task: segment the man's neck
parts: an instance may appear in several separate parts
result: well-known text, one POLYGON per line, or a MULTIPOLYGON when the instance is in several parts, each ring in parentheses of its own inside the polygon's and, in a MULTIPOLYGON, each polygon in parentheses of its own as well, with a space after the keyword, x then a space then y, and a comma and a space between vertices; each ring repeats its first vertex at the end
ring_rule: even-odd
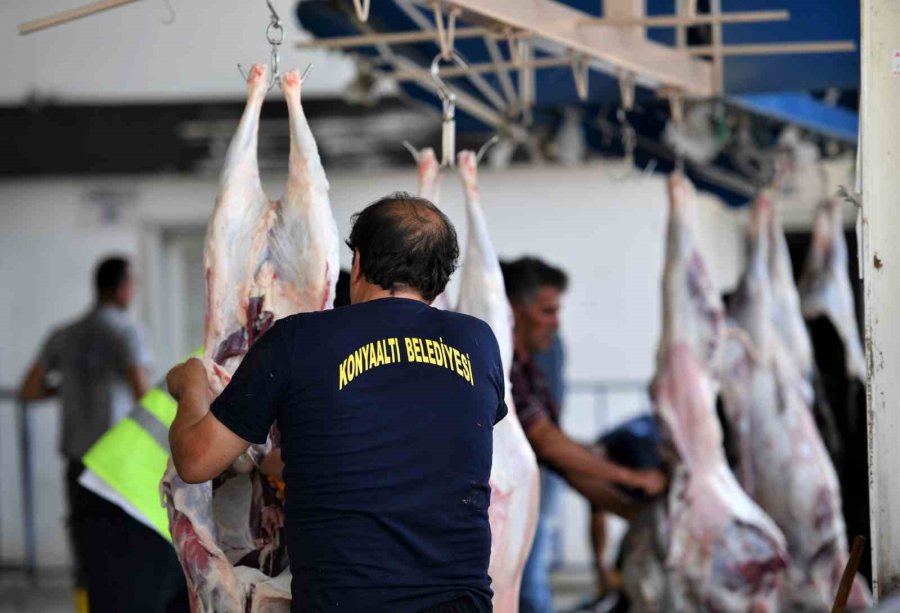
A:
POLYGON ((387 290, 373 284, 366 284, 362 291, 361 295, 356 303, 362 303, 385 298, 401 298, 419 301, 425 304, 430 304, 430 302, 426 301, 419 292, 406 288, 399 288, 392 290, 387 290))
POLYGON ((126 310, 123 306, 114 300, 99 300, 97 303, 97 309, 110 308, 118 310, 126 310))

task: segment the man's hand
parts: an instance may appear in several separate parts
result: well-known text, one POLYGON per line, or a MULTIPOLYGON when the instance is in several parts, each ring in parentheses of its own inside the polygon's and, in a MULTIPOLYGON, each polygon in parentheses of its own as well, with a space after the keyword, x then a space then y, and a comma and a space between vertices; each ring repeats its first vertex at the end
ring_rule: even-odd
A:
POLYGON ((18 394, 19 399, 23 401, 34 401, 43 399, 53 396, 53 391, 48 388, 46 384, 47 371, 43 365, 35 363, 30 369, 21 384, 18 394))
POLYGON ((200 359, 196 358, 191 358, 186 361, 173 367, 167 374, 166 381, 169 393, 177 400, 181 400, 182 396, 191 391, 196 392, 201 390, 205 393, 209 384, 205 367, 200 359))
POLYGON ((643 490, 648 497, 655 497, 662 493, 666 488, 668 483, 666 475, 661 471, 657 469, 634 470, 633 486, 643 490))

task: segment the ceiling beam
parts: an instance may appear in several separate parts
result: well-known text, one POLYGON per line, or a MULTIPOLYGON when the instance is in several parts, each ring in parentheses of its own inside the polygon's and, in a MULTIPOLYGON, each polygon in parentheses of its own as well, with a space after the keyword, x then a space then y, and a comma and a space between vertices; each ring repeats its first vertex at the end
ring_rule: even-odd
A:
POLYGON ((624 25, 632 21, 632 25, 628 26, 627 31, 632 34, 642 37, 646 37, 646 32, 639 22, 645 17, 645 0, 602 0, 602 10, 603 16, 606 21, 622 21, 624 25))
POLYGON ((449 4, 462 9, 468 14, 492 21, 504 26, 532 32, 536 36, 578 53, 593 61, 592 66, 610 74, 615 74, 617 68, 634 73, 642 83, 650 87, 668 86, 682 90, 688 96, 709 97, 716 94, 712 68, 709 62, 699 60, 671 47, 650 41, 632 32, 608 25, 597 25, 587 28, 582 25, 585 13, 552 0, 449 0, 449 4))
POLYGON ((620 27, 635 25, 641 25, 649 27, 670 27, 718 24, 758 23, 781 21, 786 21, 790 19, 790 11, 782 10, 772 10, 768 11, 755 11, 699 14, 693 17, 682 15, 660 15, 633 17, 623 16, 606 16, 599 18, 586 17, 581 20, 582 25, 607 25, 620 27))
MULTIPOLYGON (((769 43, 724 45, 720 47, 722 56, 751 56, 814 53, 850 52, 856 51, 856 43, 850 39, 843 41, 827 41, 804 43, 769 43)), ((715 51, 715 46, 692 46, 685 48, 689 54, 697 56, 712 55, 715 51)))
POLYGON ((136 0, 100 0, 90 4, 77 7, 42 18, 19 24, 18 31, 20 35, 28 34, 56 26, 65 24, 78 19, 123 6, 138 1, 136 0))

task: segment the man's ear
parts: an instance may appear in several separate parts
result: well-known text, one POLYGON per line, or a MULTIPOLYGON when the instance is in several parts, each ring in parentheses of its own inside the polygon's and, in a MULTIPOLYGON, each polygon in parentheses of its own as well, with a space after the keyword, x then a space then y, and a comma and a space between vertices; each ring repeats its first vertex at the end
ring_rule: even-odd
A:
POLYGON ((355 249, 354 252, 351 270, 350 274, 351 276, 350 281, 352 285, 357 283, 361 274, 360 263, 360 254, 358 249, 355 249))

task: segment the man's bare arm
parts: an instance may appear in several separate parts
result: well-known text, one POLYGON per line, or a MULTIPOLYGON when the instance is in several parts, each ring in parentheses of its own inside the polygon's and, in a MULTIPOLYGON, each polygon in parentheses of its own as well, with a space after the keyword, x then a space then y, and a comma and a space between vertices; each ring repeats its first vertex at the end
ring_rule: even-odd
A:
POLYGON ((25 401, 34 401, 48 398, 54 395, 54 391, 48 388, 46 384, 47 370, 42 364, 35 363, 29 370, 21 383, 18 394, 19 399, 25 401))
POLYGON ((136 400, 141 398, 149 391, 150 387, 149 375, 146 369, 140 366, 132 366, 128 372, 128 379, 133 395, 136 400))
POLYGON ((173 368, 166 377, 169 391, 178 401, 177 415, 170 428, 169 441, 173 462, 181 479, 188 483, 200 483, 213 479, 224 471, 242 453, 249 447, 250 443, 233 432, 218 420, 209 410, 208 380, 205 368, 200 360, 193 358, 173 368))
POLYGON ((613 485, 618 484, 644 490, 651 494, 657 494, 665 485, 660 473, 658 485, 651 474, 659 471, 637 471, 619 465, 599 457, 568 437, 548 419, 542 419, 529 427, 526 434, 537 456, 556 470, 578 491, 583 495, 596 507, 613 512, 625 518, 631 518, 639 506, 629 497, 619 492, 613 485))

